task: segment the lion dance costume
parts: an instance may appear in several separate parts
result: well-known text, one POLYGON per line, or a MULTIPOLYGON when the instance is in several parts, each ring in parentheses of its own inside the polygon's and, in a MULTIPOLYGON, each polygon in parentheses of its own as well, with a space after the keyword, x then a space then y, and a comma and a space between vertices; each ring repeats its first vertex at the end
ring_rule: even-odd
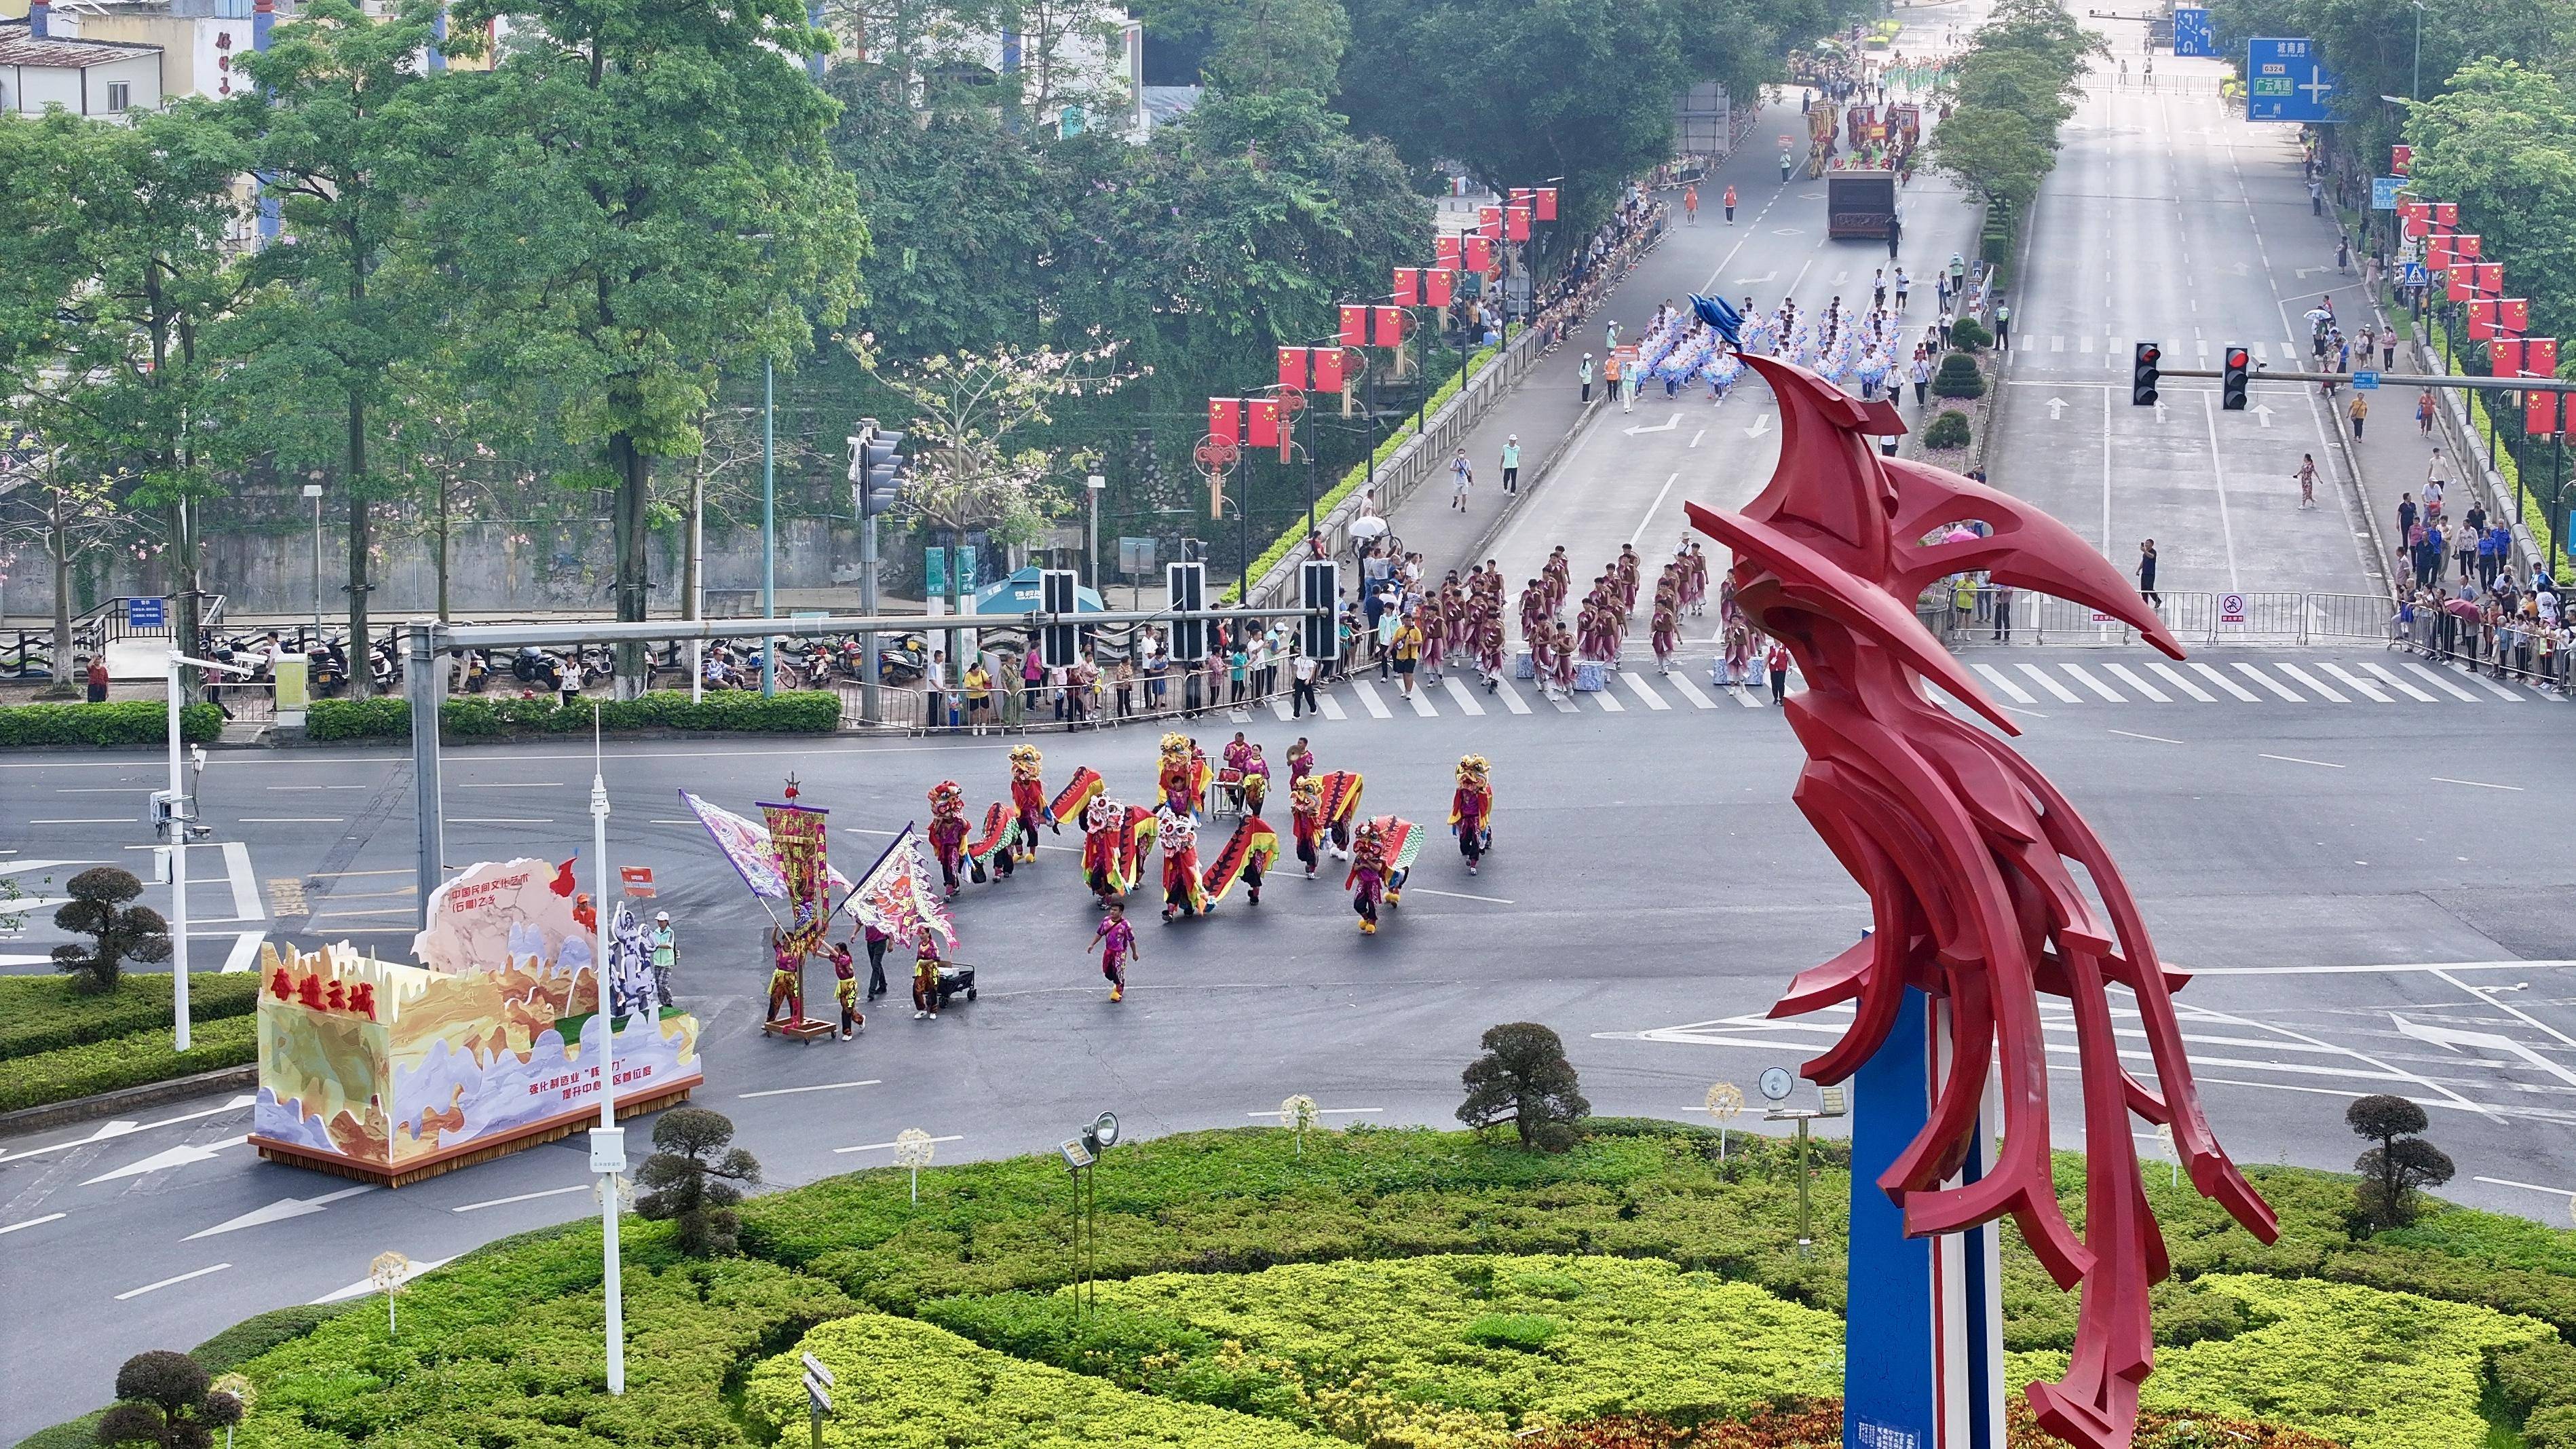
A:
POLYGON ((1264 873, 1275 861, 1280 849, 1275 830, 1257 814, 1247 814, 1241 819, 1224 846, 1206 866, 1201 878, 1206 910, 1212 912, 1239 880, 1246 886, 1249 904, 1259 905, 1264 873))
POLYGON ((1457 767, 1450 822, 1470 874, 1478 874, 1482 857, 1491 848, 1491 820, 1494 802, 1489 763, 1483 756, 1470 754, 1462 759, 1457 767))
POLYGON ((1195 837, 1196 825, 1194 815, 1166 808, 1158 813, 1154 826, 1163 851, 1164 920, 1168 923, 1178 915, 1196 916, 1205 910, 1208 903, 1201 877, 1195 837))
POLYGON ((1399 906, 1401 889, 1420 846, 1419 832, 1412 823, 1390 816, 1368 819, 1359 825, 1354 839, 1352 868, 1344 884, 1351 892, 1363 935, 1377 934, 1381 908, 1399 906))
POLYGON ((927 833, 934 856, 940 866, 947 895, 953 898, 960 891, 968 826, 962 789, 954 780, 942 780, 927 793, 933 811, 927 833))
POLYGON ((1034 862, 1037 855, 1036 833, 1041 825, 1060 832, 1057 816, 1052 813, 1041 775, 1042 757, 1038 747, 1022 743, 1009 752, 1011 780, 1011 803, 1016 816, 1017 832, 1016 849, 1022 861, 1034 862))
POLYGON ((1210 768, 1204 753, 1193 739, 1173 731, 1161 738, 1158 783, 1161 806, 1167 811, 1194 816, 1210 776, 1210 768))

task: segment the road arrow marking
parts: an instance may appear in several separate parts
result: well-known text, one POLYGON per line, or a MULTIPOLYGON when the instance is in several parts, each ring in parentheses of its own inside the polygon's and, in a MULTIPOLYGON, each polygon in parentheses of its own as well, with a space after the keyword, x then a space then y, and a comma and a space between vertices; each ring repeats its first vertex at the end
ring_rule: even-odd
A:
POLYGON ((256 1099, 252 1094, 239 1094, 222 1105, 148 1123, 138 1123, 121 1119, 102 1124, 88 1136, 0 1156, 0 1164, 95 1143, 130 1134, 235 1110, 254 1104, 256 1099))
MULTIPOLYGON (((311 1301, 316 1306, 364 1296, 376 1292, 382 1286, 372 1276, 311 1301)), ((393 1280, 397 1286, 441 1266, 450 1259, 412 1260, 393 1280)))
POLYGON ((1671 431, 1677 428, 1681 415, 1677 412, 1668 416, 1663 424, 1652 426, 1631 426, 1623 430, 1628 435, 1633 436, 1642 433, 1657 433, 1671 431))
POLYGON ((2162 400, 2158 400, 2154 405, 2157 421, 2161 423, 2167 420, 2167 406, 2162 400))
POLYGON ((306 1199, 285 1198, 189 1236, 182 1241, 191 1241, 323 1211, 328 1204, 374 1190, 370 1183, 306 1199))
POLYGON ((2505 1053, 2546 1071, 2572 1085, 2576 1085, 2576 1072, 2515 1039, 2496 1033, 2467 1031, 2418 1023, 2392 1013, 2390 1018, 2402 1035, 2456 1051, 2463 1046, 2505 1053))
POLYGON ((2052 421, 2061 420, 2063 411, 2067 404, 2063 398, 2053 396, 2046 400, 2046 404, 2050 409, 2052 421))
POLYGON ((222 1149, 243 1144, 247 1141, 247 1133, 202 1146, 182 1146, 171 1148, 134 1164, 85 1180, 83 1186, 136 1176, 213 1159, 222 1149))
POLYGON ((2295 277, 2302 280, 2313 274, 2321 273, 2328 269, 2322 266, 2293 269, 2295 277))
POLYGON ((1777 274, 1776 270, 1757 277, 1739 277, 1734 279, 1737 285, 1756 285, 1768 283, 1776 280, 1777 274))
POLYGON ((2257 416, 2262 427, 2268 429, 2271 425, 2272 417, 2275 410, 2268 403, 2257 406, 2252 410, 2257 416))
POLYGON ((2235 274, 2241 277, 2250 275, 2250 269, 2248 264, 2241 262, 2233 264, 2233 270, 2235 274))
POLYGON ((1766 414, 1758 418, 1753 425, 1744 430, 1749 438, 1759 438, 1768 432, 1770 424, 1770 416, 1766 414))

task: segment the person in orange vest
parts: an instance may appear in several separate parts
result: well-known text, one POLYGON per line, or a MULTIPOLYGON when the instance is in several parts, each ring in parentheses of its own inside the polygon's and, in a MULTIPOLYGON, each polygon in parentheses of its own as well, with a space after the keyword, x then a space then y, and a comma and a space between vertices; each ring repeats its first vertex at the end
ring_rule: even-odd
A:
POLYGON ((1687 224, 1695 225, 1698 202, 1698 193, 1695 184, 1686 185, 1683 200, 1687 224))
POLYGON ((1731 226, 1734 222, 1734 214, 1737 204, 1737 194, 1733 185, 1729 183, 1721 199, 1727 224, 1731 226))

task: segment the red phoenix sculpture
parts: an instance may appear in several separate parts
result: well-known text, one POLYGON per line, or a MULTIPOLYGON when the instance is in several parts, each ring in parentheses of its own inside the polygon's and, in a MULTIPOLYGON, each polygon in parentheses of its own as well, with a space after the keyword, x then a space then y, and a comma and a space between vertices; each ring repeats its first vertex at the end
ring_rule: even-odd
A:
POLYGON ((1877 454, 1867 439, 1905 431, 1889 403, 1856 401, 1812 372, 1774 358, 1744 355, 1777 395, 1784 426, 1776 474, 1742 515, 1690 505, 1692 523, 1731 548, 1739 602, 1760 628, 1784 641, 1809 686, 1784 711, 1808 756, 1794 800, 1873 903, 1875 933, 1833 960, 1800 974, 1771 1013, 1777 1018, 1853 1001, 1853 1027, 1803 1072, 1821 1084, 1846 1080, 1884 1042, 1908 985, 1947 1001, 1951 1055, 1926 1125, 1877 1182, 1902 1209, 1909 1236, 1957 1231, 2009 1214, 2061 1289, 2083 1288, 2077 1337, 2066 1377, 2026 1387, 2041 1426, 2089 1449, 2126 1449, 2153 1355, 2148 1290, 2169 1273, 2163 1240, 2145 1196, 2129 1118, 2167 1125, 2195 1186, 2266 1243, 2278 1235, 2275 1216, 2217 1144, 2196 1095, 2171 996, 2188 978, 2160 965, 2136 905, 2102 843, 2055 787, 2015 750, 1937 705, 1922 687, 1927 679, 2010 735, 2018 728, 1916 618, 1913 602, 1929 582, 1965 570, 2088 605, 2129 624, 2170 657, 2183 656, 2167 629, 2111 565, 2058 521, 2020 501, 1945 470, 1877 454), (2070 1001, 2079 1052, 2087 1165, 2084 1234, 2068 1224, 2054 1190, 2041 991, 2070 1001), (1988 1072, 1999 1071, 2004 1135, 1997 1162, 1978 1181, 1946 1189, 1972 1143, 1988 1072), (2132 992, 2155 1070, 2152 1088, 2120 1062, 2108 985, 2132 992), (2102 902, 2097 912, 2067 867, 2080 863, 2102 902), (1948 541, 1954 524, 1986 523, 1989 536, 1948 541))

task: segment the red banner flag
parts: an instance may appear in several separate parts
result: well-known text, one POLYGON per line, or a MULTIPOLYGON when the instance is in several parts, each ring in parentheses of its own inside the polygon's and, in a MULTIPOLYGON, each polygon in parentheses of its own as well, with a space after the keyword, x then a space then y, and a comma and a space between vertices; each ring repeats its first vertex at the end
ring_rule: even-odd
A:
POLYGON ((2521 340, 2500 338, 2489 342, 2489 358, 2492 375, 2500 377, 2524 376, 2525 343, 2521 340))
POLYGON ((2553 436, 2561 431, 2559 414, 2561 393, 2547 390, 2531 390, 2524 393, 2524 421, 2526 434, 2537 437, 2553 436))
POLYGON ((1382 306, 1374 309, 1374 344, 1381 347, 1393 347, 1401 345, 1403 338, 1404 313, 1402 309, 1394 306, 1382 306))
POLYGON ((2433 207, 2433 223, 2444 228, 2456 228, 2458 224, 2458 211, 2457 204, 2453 202, 2434 202, 2433 207))
POLYGON ((2501 296, 2504 284, 2502 263, 2489 262, 2466 263, 2471 275, 2471 288, 2475 295, 2492 298, 2501 296))
POLYGON ((1247 445, 1258 448, 1278 447, 1281 442, 1279 403, 1274 398, 1246 399, 1249 418, 1247 445))
POLYGON ((1313 389, 1318 393, 1341 392, 1346 387, 1345 354, 1339 347, 1316 348, 1312 352, 1313 389))
POLYGON ((1436 239, 1436 263, 1440 269, 1457 270, 1462 264, 1462 239, 1456 234, 1443 234, 1436 239))
POLYGON ((1414 268, 1394 268, 1392 275, 1392 293, 1394 304, 1401 306, 1419 306, 1421 270, 1414 268))
POLYGON ((2424 203, 2410 203, 2400 209, 2405 235, 2411 238, 2425 237, 2430 230, 2431 207, 2424 203))
POLYGON ((2398 144, 2392 146, 2391 175, 2405 177, 2411 175, 2411 163, 2412 149, 2410 145, 2398 144))
POLYGON ((2523 369, 2526 376, 2556 377, 2558 344, 2556 338, 2531 338, 2524 342, 2523 369))
POLYGON ((2463 264, 2452 264, 2443 273, 2447 281, 2446 298, 2452 301, 2468 301, 2473 297, 2472 268, 2463 264))
POLYGON ((2474 340, 2484 340, 2496 337, 2497 304, 2494 300, 2473 299, 2468 302, 2466 310, 2466 332, 2468 337, 2474 340))
POLYGON ((1558 190, 1554 188, 1537 188, 1535 194, 1535 219, 1541 222, 1555 222, 1558 218, 1558 190))
POLYGON ((1445 308, 1453 304, 1458 273, 1454 266, 1425 271, 1423 275, 1424 287, 1424 300, 1429 305, 1445 308))
POLYGON ((1282 387, 1303 390, 1307 387, 1308 349, 1301 347, 1279 347, 1277 383, 1282 387))
POLYGON ((2447 269, 2453 257, 2452 246, 2454 238, 2448 235, 2433 235, 2427 239, 2424 252, 2424 264, 2428 270, 2439 271, 2447 269))
POLYGON ((1230 444, 1240 444, 1241 417, 1240 400, 1232 398, 1209 398, 1208 403, 1208 433, 1218 441, 1230 444))
POLYGON ((1479 217, 1476 235, 1489 241, 1501 239, 1503 220, 1502 207, 1479 207, 1479 217))
POLYGON ((1534 204, 1535 192, 1534 188, 1516 187, 1509 190, 1507 204, 1514 206, 1528 206, 1534 204))
POLYGON ((1339 310, 1339 322, 1338 339, 1344 346, 1365 345, 1365 335, 1367 307, 1361 304, 1341 304, 1339 310))
POLYGON ((2529 299, 2515 298, 2499 299, 2499 327, 2506 333, 2517 336, 2527 331, 2530 324, 2529 299))
POLYGON ((1490 272, 1493 268, 1493 243, 1487 238, 1480 236, 1465 237, 1465 264, 1468 271, 1480 273, 1490 272))
POLYGON ((2482 254, 2482 236, 2478 234, 2459 233, 2452 237, 2452 250, 2454 255, 2472 260, 2478 260, 2482 254))
POLYGON ((1506 209, 1505 238, 1514 242, 1525 242, 1530 238, 1531 215, 1530 208, 1523 205, 1515 205, 1506 209))

